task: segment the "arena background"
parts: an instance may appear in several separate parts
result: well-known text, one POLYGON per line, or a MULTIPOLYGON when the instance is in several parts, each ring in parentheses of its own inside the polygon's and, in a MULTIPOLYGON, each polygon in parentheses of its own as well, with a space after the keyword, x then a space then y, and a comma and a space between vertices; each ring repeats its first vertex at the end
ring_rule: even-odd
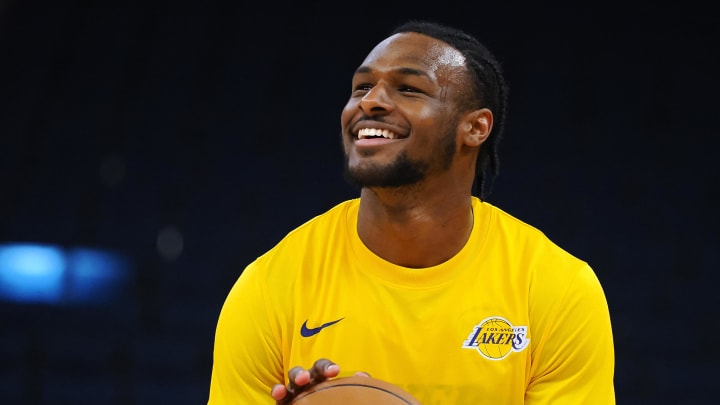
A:
MULTIPOLYGON (((445 3, 413 7, 382 4, 346 4, 347 10, 332 16, 319 4, 294 5, 260 4, 269 13, 259 15, 237 1, 113 1, 4 1, 0 11, 0 249, 31 245, 50 247, 63 258, 83 248, 106 254, 106 264, 117 258, 115 276, 96 294, 76 298, 60 284, 60 296, 19 296, 9 277, 0 303, 0 404, 201 404, 207 399, 215 322, 226 293, 245 265, 294 227, 356 193, 342 182, 338 115, 348 95, 351 71, 392 26, 410 16, 454 23, 478 35, 502 60, 511 89, 509 123, 501 146, 501 173, 488 200, 545 232, 560 245, 591 264, 605 288, 611 312, 616 346, 616 385, 618 404, 708 404, 716 402, 718 305, 715 273, 718 269, 718 103, 717 16, 686 2, 665 8, 630 4, 576 7, 445 3)), ((6 263, 1 278, 15 271, 6 263)))

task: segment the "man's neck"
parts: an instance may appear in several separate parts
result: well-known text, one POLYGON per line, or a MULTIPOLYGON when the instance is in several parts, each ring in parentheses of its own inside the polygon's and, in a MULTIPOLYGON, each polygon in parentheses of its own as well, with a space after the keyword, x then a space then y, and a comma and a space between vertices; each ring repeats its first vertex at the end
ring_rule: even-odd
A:
POLYGON ((382 258, 397 265, 413 268, 422 268, 434 266, 446 261, 459 252, 468 240, 473 224, 472 201, 470 195, 435 194, 435 198, 416 199, 409 193, 392 193, 364 189, 361 194, 361 199, 358 222, 358 233, 360 238, 369 249, 382 258))

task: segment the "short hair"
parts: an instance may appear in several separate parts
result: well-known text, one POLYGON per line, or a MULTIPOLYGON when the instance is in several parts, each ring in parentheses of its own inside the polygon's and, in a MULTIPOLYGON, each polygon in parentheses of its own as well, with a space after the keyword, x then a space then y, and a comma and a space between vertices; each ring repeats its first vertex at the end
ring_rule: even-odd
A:
POLYGON ((477 38, 458 28, 431 21, 409 20, 397 26, 390 35, 411 32, 422 34, 444 42, 459 51, 466 58, 466 62, 473 84, 473 104, 472 108, 488 108, 493 112, 494 120, 492 129, 488 137, 481 147, 478 154, 473 188, 474 194, 483 200, 492 188, 492 183, 499 173, 499 162, 497 146, 502 137, 507 113, 507 98, 509 89, 504 77, 501 65, 493 54, 477 38), (487 174, 492 176, 492 181, 488 182, 487 174))

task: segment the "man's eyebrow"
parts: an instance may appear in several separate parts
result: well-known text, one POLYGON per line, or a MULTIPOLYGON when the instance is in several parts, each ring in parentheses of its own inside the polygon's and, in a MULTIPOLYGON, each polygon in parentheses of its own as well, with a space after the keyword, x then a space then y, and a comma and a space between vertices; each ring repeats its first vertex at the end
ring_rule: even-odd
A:
MULTIPOLYGON (((395 72, 402 75, 406 75, 423 76, 429 78, 430 77, 425 71, 413 68, 405 67, 398 67, 400 68, 391 69, 395 72)), ((373 72, 373 69, 368 66, 361 66, 355 70, 355 74, 369 74, 373 72)))

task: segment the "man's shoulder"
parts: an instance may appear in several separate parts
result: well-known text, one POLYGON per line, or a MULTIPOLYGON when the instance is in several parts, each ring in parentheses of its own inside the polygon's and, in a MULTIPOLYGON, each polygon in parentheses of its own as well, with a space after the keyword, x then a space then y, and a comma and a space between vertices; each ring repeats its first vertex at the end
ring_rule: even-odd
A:
POLYGON ((288 233, 288 236, 297 233, 309 232, 321 228, 337 223, 346 219, 348 215, 354 211, 356 212, 359 203, 359 199, 353 199, 340 202, 323 212, 309 219, 305 222, 288 233))
POLYGON ((357 211, 358 199, 353 199, 340 202, 323 212, 309 219, 300 225, 288 232, 274 247, 271 251, 276 250, 284 246, 318 242, 318 240, 323 240, 327 241, 331 234, 337 237, 340 230, 346 229, 348 216, 357 211))
POLYGON ((542 231, 524 220, 491 203, 478 201, 476 207, 482 210, 482 214, 489 217, 493 227, 512 228, 516 232, 524 233, 539 238, 546 238, 542 231))
POLYGON ((483 202, 482 205, 486 212, 491 218, 491 231, 495 238, 504 238, 507 242, 526 250, 530 249, 536 252, 545 252, 545 254, 559 256, 571 261, 576 265, 581 265, 585 262, 578 258, 550 238, 544 231, 508 212, 491 204, 483 202))

